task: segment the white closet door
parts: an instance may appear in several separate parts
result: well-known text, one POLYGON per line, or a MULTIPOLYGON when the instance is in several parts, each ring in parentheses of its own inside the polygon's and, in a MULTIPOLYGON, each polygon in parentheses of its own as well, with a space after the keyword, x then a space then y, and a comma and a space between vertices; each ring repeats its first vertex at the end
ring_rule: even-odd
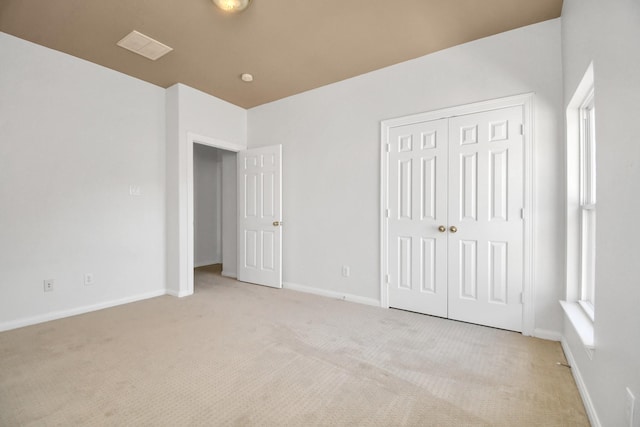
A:
POLYGON ((447 148, 448 132, 447 119, 392 128, 389 132, 389 217, 388 223, 389 243, 389 306, 443 317, 447 316, 447 233, 438 230, 447 226, 447 148))
POLYGON ((456 117, 449 119, 449 208, 448 253, 449 273, 448 280, 449 296, 448 300, 449 318, 516 331, 522 330, 523 224, 521 213, 523 205, 523 163, 522 108, 518 106, 456 117))
POLYGON ((523 203, 523 108, 516 106, 443 119, 393 127, 388 130, 388 183, 387 242, 388 300, 391 307, 517 331, 522 331, 523 225, 521 214, 523 203))
POLYGON ((281 145, 275 145, 238 152, 238 280, 263 285, 282 288, 282 242, 281 167, 281 145))

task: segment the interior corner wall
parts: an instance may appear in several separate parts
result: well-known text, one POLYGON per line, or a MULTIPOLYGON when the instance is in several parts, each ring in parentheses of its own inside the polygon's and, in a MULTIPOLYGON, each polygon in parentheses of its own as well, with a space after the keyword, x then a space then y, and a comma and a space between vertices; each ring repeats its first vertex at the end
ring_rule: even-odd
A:
POLYGON ((190 270, 187 258, 188 249, 187 236, 188 231, 187 206, 187 172, 188 144, 192 143, 189 136, 198 135, 204 139, 222 141, 240 147, 246 147, 247 123, 247 110, 182 84, 176 84, 166 90, 166 120, 167 132, 166 147, 167 201, 166 205, 167 219, 167 289, 170 294, 180 296, 188 295, 194 291, 188 286, 190 270))
POLYGON ((595 319, 594 323, 595 343, 594 358, 590 360, 569 322, 564 325, 566 344, 574 359, 574 370, 582 379, 601 425, 606 426, 630 425, 625 415, 626 387, 630 388, 636 397, 636 409, 640 418, 640 316, 639 256, 640 227, 633 225, 640 209, 640 147, 638 143, 636 125, 640 112, 640 6, 637 0, 564 0, 562 17, 563 63, 565 108, 572 96, 589 65, 593 60, 596 136, 597 202, 595 319))
POLYGON ((283 144, 283 274, 285 282, 315 288, 335 294, 350 295, 376 300, 380 298, 380 122, 386 119, 513 95, 534 92, 534 136, 535 216, 534 253, 536 330, 559 335, 563 318, 558 303, 563 287, 563 195, 558 186, 563 180, 561 34, 561 19, 555 19, 471 42, 281 100, 250 109, 248 142, 249 148, 274 144, 283 144), (341 276, 342 265, 351 266, 351 276, 347 278, 341 276))
POLYGON ((165 92, 162 88, 68 55, 4 34, 0 33, 0 138, 0 330, 48 320, 165 293, 165 92), (45 293, 42 286, 45 279, 54 279, 54 291, 45 293), (95 285, 84 286, 84 273, 93 273, 95 285), (130 186, 140 187, 141 195, 130 196, 130 186))

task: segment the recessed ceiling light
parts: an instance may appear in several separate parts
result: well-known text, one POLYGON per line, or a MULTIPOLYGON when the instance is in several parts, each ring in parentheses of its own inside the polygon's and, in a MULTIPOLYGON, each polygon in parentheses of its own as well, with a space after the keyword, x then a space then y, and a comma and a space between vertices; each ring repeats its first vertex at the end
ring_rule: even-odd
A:
POLYGON ((134 30, 118 42, 117 45, 133 52, 141 55, 151 60, 156 60, 174 49, 157 41, 145 35, 134 30))
POLYGON ((253 75, 248 73, 244 73, 239 77, 245 82, 252 82, 253 80, 253 75))
POLYGON ((251 0, 212 0, 213 3, 221 9, 228 12, 239 12, 247 8, 251 2, 251 0))

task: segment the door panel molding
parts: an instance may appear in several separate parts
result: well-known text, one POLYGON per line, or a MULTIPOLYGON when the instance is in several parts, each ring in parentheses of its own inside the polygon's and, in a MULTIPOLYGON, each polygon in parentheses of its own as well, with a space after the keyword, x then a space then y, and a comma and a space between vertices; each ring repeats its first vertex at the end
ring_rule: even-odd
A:
MULTIPOLYGON (((535 225, 532 213, 534 209, 533 113, 534 97, 532 93, 508 97, 495 99, 385 120, 381 121, 381 156, 380 231, 381 235, 380 270, 380 299, 382 307, 389 307, 388 281, 393 269, 397 271, 398 265, 392 266, 389 261, 390 245, 395 246, 395 243, 389 241, 389 218, 395 209, 391 209, 391 204, 398 202, 389 200, 390 173, 392 169, 397 170, 397 165, 390 165, 390 133, 395 128, 464 115, 485 112, 516 106, 522 107, 523 121, 522 129, 514 129, 522 133, 522 186, 523 190, 522 211, 517 213, 523 219, 522 272, 522 335, 533 335, 535 322, 533 258, 534 248, 533 230, 535 225)), ((503 148, 497 149, 491 153, 491 164, 493 169, 490 174, 492 205, 484 212, 477 212, 476 215, 492 216, 491 221, 498 223, 504 221, 504 216, 514 215, 514 212, 505 212, 504 200, 505 170, 508 160, 508 154, 502 154, 503 148)), ((501 239, 495 239, 490 247, 491 264, 483 263, 484 275, 489 275, 491 282, 491 297, 496 305, 502 304, 504 279, 505 257, 506 250, 501 239)), ((507 128, 502 120, 489 121, 489 129, 477 129, 472 126, 460 130, 459 135, 449 135, 465 148, 470 148, 478 142, 479 132, 488 133, 490 141, 498 147, 504 139, 508 139, 508 132, 513 131, 507 128)), ((421 148, 429 148, 437 140, 425 132, 417 139, 407 134, 398 148, 408 150, 417 142, 421 148)), ((412 256, 426 260, 422 251, 424 247, 423 242, 416 242, 412 256)), ((422 267, 415 277, 419 278, 417 286, 423 286, 425 282, 421 279, 426 267, 421 261, 422 267)), ((425 199, 422 206, 418 206, 420 216, 423 216, 425 199)), ((406 207, 414 216, 416 207, 406 207)), ((473 206, 469 206, 470 210, 463 213, 473 214, 473 206)), ((419 188, 424 182, 415 183, 419 188)))

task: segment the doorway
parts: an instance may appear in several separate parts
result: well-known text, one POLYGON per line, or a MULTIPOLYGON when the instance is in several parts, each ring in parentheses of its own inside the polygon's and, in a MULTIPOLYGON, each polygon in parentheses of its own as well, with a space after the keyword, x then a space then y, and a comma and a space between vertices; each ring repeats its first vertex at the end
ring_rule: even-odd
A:
POLYGON ((530 210, 527 152, 530 148, 526 135, 529 97, 494 101, 391 120, 383 122, 382 252, 382 305, 458 320, 522 332, 527 331, 531 323, 530 312, 525 309, 525 294, 530 293, 529 268, 530 220, 524 214, 530 210))
POLYGON ((229 151, 235 159, 235 172, 236 186, 222 186, 236 192, 237 203, 228 205, 236 208, 235 217, 237 227, 223 227, 223 240, 226 232, 231 237, 232 230, 236 239, 229 237, 228 242, 234 242, 238 250, 230 250, 229 245, 223 242, 223 258, 227 268, 235 265, 236 269, 233 273, 223 269, 223 275, 252 283, 282 288, 282 204, 281 200, 282 186, 282 149, 281 145, 267 146, 250 149, 233 143, 210 138, 187 132, 186 175, 186 196, 185 211, 186 238, 180 242, 186 256, 180 259, 185 268, 186 290, 179 292, 177 296, 191 295, 194 291, 194 276, 195 256, 194 252, 195 232, 194 169, 194 147, 200 144, 229 151), (234 253, 237 260, 233 263, 229 262, 234 253), (273 239, 264 239, 264 235, 271 235, 273 239), (252 218, 257 221, 240 221, 252 218), (269 174, 272 179, 264 180, 269 174), (249 179, 255 185, 248 185, 249 179), (261 237, 251 239, 252 235, 261 237), (268 205, 273 209, 265 209, 268 205), (252 277, 247 277, 248 272, 252 277))
POLYGON ((236 153, 207 145, 195 143, 193 148, 194 232, 194 268, 220 264, 221 274, 230 277, 236 277, 236 222, 236 153))
MULTIPOLYGON (((181 201, 181 215, 186 232, 180 240, 180 253, 187 255, 179 257, 182 268, 184 281, 179 282, 181 289, 177 296, 185 296, 193 294, 194 290, 195 242, 195 233, 194 168, 194 151, 197 145, 203 145, 220 149, 233 155, 246 149, 246 147, 235 143, 229 142, 187 132, 187 138, 185 162, 184 166, 186 171, 184 183, 186 190, 186 200, 181 201)), ((223 251, 233 247, 233 243, 238 244, 232 238, 228 240, 224 238, 227 227, 223 226, 223 251)), ((234 266, 229 257, 233 257, 233 253, 229 255, 222 254, 228 268, 234 266)), ((236 186, 223 186, 223 191, 229 188, 233 191, 237 191, 236 186)), ((230 277, 235 277, 235 272, 224 272, 230 277)), ((227 204, 230 208, 236 204, 227 204)))

